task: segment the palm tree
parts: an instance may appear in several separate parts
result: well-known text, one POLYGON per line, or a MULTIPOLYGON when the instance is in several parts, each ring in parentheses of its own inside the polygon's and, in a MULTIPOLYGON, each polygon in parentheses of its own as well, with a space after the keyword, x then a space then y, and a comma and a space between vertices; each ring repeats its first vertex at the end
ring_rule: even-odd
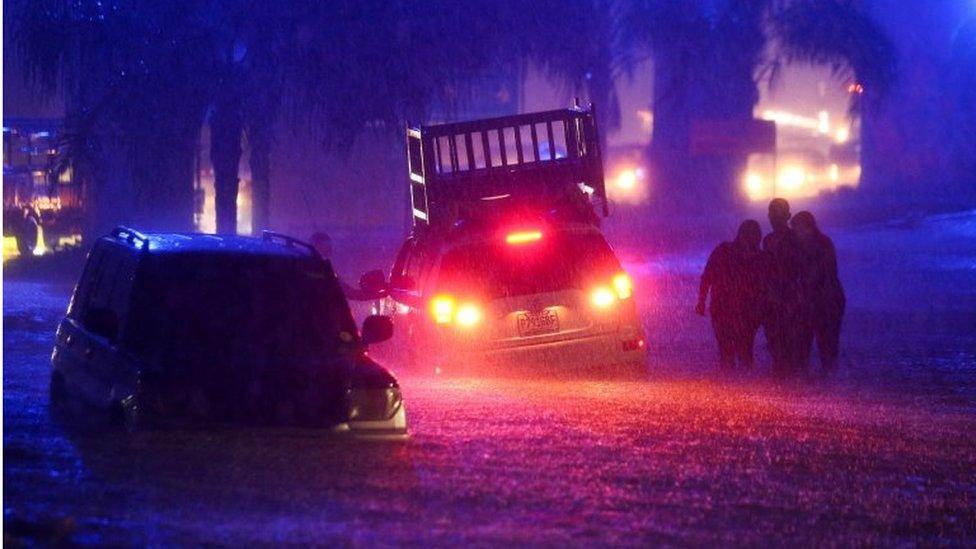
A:
POLYGON ((852 0, 730 0, 722 4, 692 0, 632 0, 625 8, 624 29, 630 44, 648 49, 654 59, 654 128, 649 154, 658 181, 669 190, 667 194, 682 204, 712 205, 716 200, 727 205, 737 201, 735 182, 744 166, 745 154, 734 154, 718 157, 692 157, 690 146, 693 121, 697 119, 751 120, 759 97, 758 87, 762 74, 775 74, 782 64, 799 62, 829 65, 837 75, 848 75, 865 87, 865 106, 880 99, 890 86, 894 74, 893 47, 877 27, 852 0))
POLYGON ((620 108, 614 81, 633 69, 633 60, 628 51, 620 48, 619 23, 615 0, 540 0, 532 4, 532 10, 517 5, 511 26, 522 39, 513 43, 523 61, 538 64, 551 79, 567 87, 576 94, 581 94, 597 106, 602 129, 601 140, 605 146, 607 132, 620 128, 620 108))
POLYGON ((68 143, 74 169, 86 184, 87 234, 100 233, 116 221, 137 220, 146 225, 169 229, 189 229, 192 206, 192 166, 196 137, 209 91, 206 84, 193 76, 208 72, 206 51, 212 47, 208 35, 195 26, 198 4, 135 2, 121 6, 112 2, 52 0, 13 0, 6 5, 5 29, 10 35, 15 54, 37 92, 52 97, 61 93, 66 106, 68 143))

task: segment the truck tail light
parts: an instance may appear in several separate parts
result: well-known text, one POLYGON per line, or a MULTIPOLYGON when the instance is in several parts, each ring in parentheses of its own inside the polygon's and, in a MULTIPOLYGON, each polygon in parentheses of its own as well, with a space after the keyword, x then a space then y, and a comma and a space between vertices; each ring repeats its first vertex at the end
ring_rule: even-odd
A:
POLYGON ((454 316, 456 305, 454 298, 450 296, 441 295, 433 298, 430 307, 431 314, 436 323, 441 324, 445 324, 450 323, 454 316))
POLYGON ((591 301, 594 306, 601 309, 608 308, 613 305, 617 298, 617 296, 607 287, 602 286, 594 289, 591 294, 591 301))
POLYGON ((620 273, 613 278, 612 282, 617 298, 624 300, 630 298, 633 294, 633 283, 631 278, 625 273, 620 273))
POLYGON ((461 305, 457 310, 455 319, 458 325, 468 327, 479 324, 483 315, 481 309, 475 304, 466 303, 461 305))
POLYGON ((454 297, 447 295, 439 295, 432 299, 430 306, 431 315, 437 324, 448 324, 453 322, 462 327, 469 327, 479 324, 483 318, 483 311, 476 303, 464 303, 458 304, 454 297))

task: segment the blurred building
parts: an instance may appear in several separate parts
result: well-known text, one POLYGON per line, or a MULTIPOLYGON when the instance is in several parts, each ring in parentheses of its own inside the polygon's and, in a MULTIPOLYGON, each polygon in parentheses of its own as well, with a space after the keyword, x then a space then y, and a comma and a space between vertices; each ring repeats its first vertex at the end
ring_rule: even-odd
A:
POLYGON ((70 165, 64 161, 59 136, 62 121, 54 119, 5 118, 3 122, 3 189, 4 211, 3 219, 4 259, 26 254, 41 255, 80 244, 84 216, 84 202, 83 185, 74 175, 70 165))

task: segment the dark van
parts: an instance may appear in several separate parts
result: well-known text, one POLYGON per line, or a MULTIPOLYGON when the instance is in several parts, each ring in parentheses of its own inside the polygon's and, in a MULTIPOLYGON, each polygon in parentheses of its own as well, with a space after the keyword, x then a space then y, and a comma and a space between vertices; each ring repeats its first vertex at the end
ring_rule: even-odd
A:
POLYGON ((405 412, 397 379, 367 355, 366 345, 390 338, 393 326, 387 317, 369 316, 359 332, 331 265, 307 243, 268 231, 262 238, 197 234, 144 234, 121 226, 95 243, 59 328, 52 358, 51 401, 73 397, 110 411, 115 418, 129 427, 185 419, 324 426, 357 433, 398 435, 406 432, 405 412))

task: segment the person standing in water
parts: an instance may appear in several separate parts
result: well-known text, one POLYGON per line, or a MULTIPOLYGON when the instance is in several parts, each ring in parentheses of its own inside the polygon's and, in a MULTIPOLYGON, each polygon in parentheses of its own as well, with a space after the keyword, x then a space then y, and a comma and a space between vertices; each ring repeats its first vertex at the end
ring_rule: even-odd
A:
POLYGON ((836 371, 839 353, 839 342, 842 320, 846 304, 846 298, 838 274, 836 252, 832 240, 821 232, 813 215, 807 211, 801 211, 792 218, 791 225, 798 241, 800 252, 800 291, 802 308, 802 338, 801 357, 805 360, 809 359, 812 343, 816 343, 823 375, 831 375, 836 371))
POLYGON ((710 255, 701 278, 696 312, 700 315, 705 315, 707 296, 712 295, 709 310, 718 347, 721 367, 726 369, 734 367, 749 368, 753 367, 753 349, 755 337, 761 320, 763 289, 763 259, 760 251, 761 229, 757 220, 747 220, 742 223, 734 241, 720 243, 710 255))
POLYGON ((799 278, 800 274, 800 251, 796 236, 788 223, 791 217, 789 204, 785 199, 775 198, 769 204, 768 215, 772 230, 763 237, 762 247, 768 271, 765 280, 763 326, 769 350, 773 360, 773 375, 783 377, 800 371, 806 367, 802 353, 802 306, 800 300, 799 278))

